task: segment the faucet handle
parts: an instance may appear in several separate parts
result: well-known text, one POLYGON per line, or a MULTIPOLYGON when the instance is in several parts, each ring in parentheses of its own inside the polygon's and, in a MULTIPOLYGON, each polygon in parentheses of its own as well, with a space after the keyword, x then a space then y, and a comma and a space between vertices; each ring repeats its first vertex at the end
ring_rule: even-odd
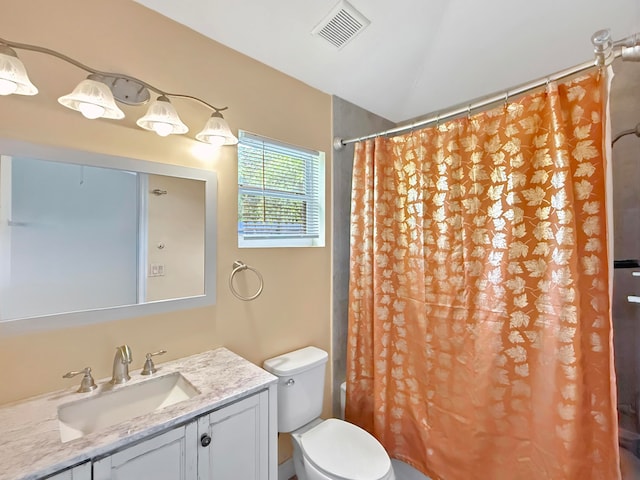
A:
POLYGON ((163 354, 167 353, 166 350, 162 350, 152 353, 146 353, 146 360, 143 368, 140 375, 150 375, 156 372, 157 370, 152 359, 153 356, 163 355, 163 354))
POLYGON ((70 378, 74 377, 79 374, 83 374, 80 386, 77 392, 81 393, 90 392, 96 389, 97 387, 91 374, 91 367, 86 367, 79 371, 70 371, 63 375, 63 378, 70 378))

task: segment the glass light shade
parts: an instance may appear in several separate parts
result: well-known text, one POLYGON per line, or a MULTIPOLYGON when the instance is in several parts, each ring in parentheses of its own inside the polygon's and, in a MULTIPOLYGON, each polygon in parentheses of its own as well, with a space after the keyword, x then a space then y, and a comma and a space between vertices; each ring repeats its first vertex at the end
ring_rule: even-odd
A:
POLYGON ((101 117, 111 119, 122 119, 125 115, 116 104, 112 93, 108 86, 98 81, 88 78, 79 83, 73 91, 73 92, 58 99, 59 103, 68 108, 81 112, 86 118, 93 119, 101 117))
POLYGON ((160 136, 167 136, 171 134, 183 134, 188 132, 188 128, 180 119, 175 109, 166 97, 161 96, 150 105, 148 111, 144 116, 137 120, 137 125, 144 129, 156 132, 160 136))
POLYGON ((12 94, 16 92, 18 87, 17 83, 13 82, 14 81, 4 79, 0 79, 0 95, 6 96, 12 94))
POLYGON ((38 93, 38 89, 34 86, 28 77, 26 70, 22 62, 10 47, 0 47, 0 95, 20 94, 21 95, 34 95, 38 93))
POLYGON ((205 125, 202 131, 196 135, 196 139, 202 142, 214 145, 215 146, 230 145, 234 145, 238 143, 238 139, 232 133, 226 121, 219 112, 214 112, 205 125))
POLYGON ((83 102, 78 103, 78 109, 82 114, 84 116, 89 119, 95 119, 100 117, 105 113, 105 108, 99 105, 92 104, 83 102))

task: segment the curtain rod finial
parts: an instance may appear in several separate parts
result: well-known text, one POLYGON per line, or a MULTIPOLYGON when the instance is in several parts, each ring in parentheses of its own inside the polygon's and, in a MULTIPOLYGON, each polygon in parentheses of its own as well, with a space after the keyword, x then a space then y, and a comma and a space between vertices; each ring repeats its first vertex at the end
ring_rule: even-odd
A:
POLYGON ((345 146, 344 142, 343 144, 343 139, 339 137, 334 137, 333 142, 333 146, 334 150, 339 151, 343 150, 345 146))

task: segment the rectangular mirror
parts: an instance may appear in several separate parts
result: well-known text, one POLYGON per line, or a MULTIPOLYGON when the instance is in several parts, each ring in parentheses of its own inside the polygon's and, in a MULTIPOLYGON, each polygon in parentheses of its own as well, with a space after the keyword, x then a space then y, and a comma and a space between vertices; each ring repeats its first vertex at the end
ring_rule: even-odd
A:
POLYGON ((86 152, 48 147, 0 139, 0 329, 5 331, 55 328, 215 304, 215 249, 216 175, 212 172, 86 152))

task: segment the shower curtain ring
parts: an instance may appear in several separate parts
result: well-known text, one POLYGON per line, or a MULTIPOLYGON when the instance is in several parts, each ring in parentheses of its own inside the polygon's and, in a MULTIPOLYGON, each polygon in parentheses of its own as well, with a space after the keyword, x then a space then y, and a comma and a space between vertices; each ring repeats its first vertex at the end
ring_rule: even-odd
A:
POLYGON ((505 95, 504 106, 505 109, 508 109, 509 91, 505 91, 505 95))
POLYGON ((471 109, 471 104, 468 104, 467 109, 467 120, 470 120, 471 114, 470 115, 471 109))

